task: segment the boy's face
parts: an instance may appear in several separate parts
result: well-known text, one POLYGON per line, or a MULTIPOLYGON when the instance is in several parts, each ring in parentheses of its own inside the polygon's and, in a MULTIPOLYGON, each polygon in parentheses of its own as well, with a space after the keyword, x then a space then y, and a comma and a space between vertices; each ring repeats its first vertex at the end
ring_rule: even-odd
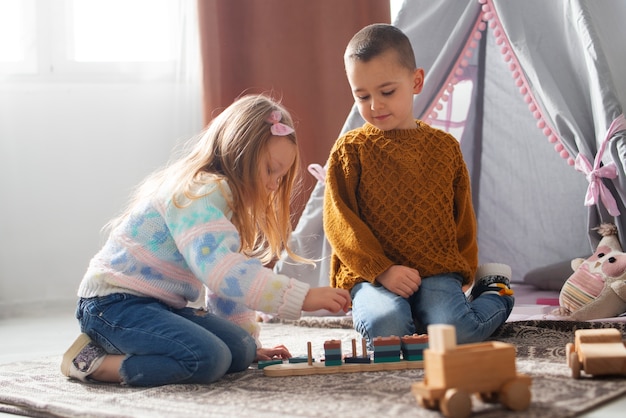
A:
POLYGON ((384 131, 396 129, 412 129, 417 128, 413 114, 413 96, 421 92, 424 79, 424 72, 422 68, 412 71, 400 65, 396 51, 390 50, 366 62, 345 58, 345 69, 355 102, 362 117, 371 124, 384 131))

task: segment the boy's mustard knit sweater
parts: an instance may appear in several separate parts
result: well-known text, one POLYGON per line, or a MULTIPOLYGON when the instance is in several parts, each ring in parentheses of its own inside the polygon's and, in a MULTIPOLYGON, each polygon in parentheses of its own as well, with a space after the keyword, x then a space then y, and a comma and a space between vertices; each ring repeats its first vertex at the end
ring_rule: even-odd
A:
POLYGON ((346 133, 336 141, 328 161, 323 215, 325 234, 332 247, 330 279, 332 286, 349 289, 362 280, 372 282, 391 265, 403 265, 417 269, 423 278, 443 273, 458 272, 463 276, 465 285, 471 283, 478 264, 478 249, 476 239, 476 222, 472 204, 469 175, 458 143, 454 137, 417 120, 417 129, 382 131, 367 123, 362 127, 346 133))

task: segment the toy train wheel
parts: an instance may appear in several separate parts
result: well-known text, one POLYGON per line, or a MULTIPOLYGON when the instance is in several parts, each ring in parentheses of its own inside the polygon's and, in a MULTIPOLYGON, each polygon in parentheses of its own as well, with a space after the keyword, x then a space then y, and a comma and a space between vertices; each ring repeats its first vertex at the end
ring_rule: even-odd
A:
POLYGON ((423 395, 418 395, 416 396, 418 404, 422 407, 426 409, 437 410, 439 405, 437 401, 433 399, 429 399, 422 396, 423 395))
POLYGON ((579 379, 581 374, 581 366, 578 354, 574 351, 569 354, 568 364, 570 368, 572 373, 572 377, 575 379, 579 379))
POLYGON ((525 410, 529 407, 531 399, 530 384, 523 379, 517 378, 504 384, 500 392, 500 400, 503 405, 509 409, 515 411, 521 411, 525 410))
POLYGON ((440 409, 444 416, 451 418, 467 418, 471 413, 471 399, 469 393, 459 389, 448 389, 441 401, 440 409))
POLYGON ((484 393, 479 393, 478 396, 481 401, 485 403, 498 403, 499 401, 499 396, 498 392, 486 392, 484 393))

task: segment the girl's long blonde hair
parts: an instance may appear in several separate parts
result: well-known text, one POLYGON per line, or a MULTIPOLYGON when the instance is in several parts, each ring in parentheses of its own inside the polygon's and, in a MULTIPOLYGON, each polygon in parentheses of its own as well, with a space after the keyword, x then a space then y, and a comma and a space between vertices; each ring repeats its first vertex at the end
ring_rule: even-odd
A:
MULTIPOLYGON (((272 111, 280 111, 282 115, 281 123, 293 127, 293 121, 288 111, 278 102, 265 95, 247 95, 238 99, 210 122, 205 131, 185 145, 180 158, 150 175, 136 190, 125 212, 107 225, 112 228, 126 218, 136 204, 155 195, 165 183, 174 185, 172 196, 176 205, 182 207, 185 201, 201 198, 195 191, 208 178, 220 178, 226 180, 232 192, 231 210, 232 220, 240 235, 240 251, 265 263, 275 260, 284 249, 296 261, 311 262, 296 255, 289 248, 288 241, 291 231, 291 201, 294 191, 300 187, 300 163, 298 150, 294 163, 285 176, 280 179, 279 187, 270 193, 261 181, 259 174, 259 159, 267 150, 267 145, 271 136, 269 117, 272 111)), ((298 147, 295 132, 286 136, 298 147)))

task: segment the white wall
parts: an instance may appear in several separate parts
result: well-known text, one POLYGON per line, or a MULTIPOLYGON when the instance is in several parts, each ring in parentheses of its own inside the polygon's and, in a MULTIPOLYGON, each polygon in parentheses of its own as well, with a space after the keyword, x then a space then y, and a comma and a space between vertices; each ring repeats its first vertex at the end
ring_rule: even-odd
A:
POLYGON ((196 94, 180 94, 196 90, 194 86, 155 82, 116 83, 54 82, 55 83, 0 83, 0 317, 36 312, 48 309, 72 309, 76 299, 76 290, 90 259, 101 246, 105 238, 99 229, 122 209, 132 189, 142 178, 166 162, 173 146, 201 130, 200 101, 200 85, 196 94))

